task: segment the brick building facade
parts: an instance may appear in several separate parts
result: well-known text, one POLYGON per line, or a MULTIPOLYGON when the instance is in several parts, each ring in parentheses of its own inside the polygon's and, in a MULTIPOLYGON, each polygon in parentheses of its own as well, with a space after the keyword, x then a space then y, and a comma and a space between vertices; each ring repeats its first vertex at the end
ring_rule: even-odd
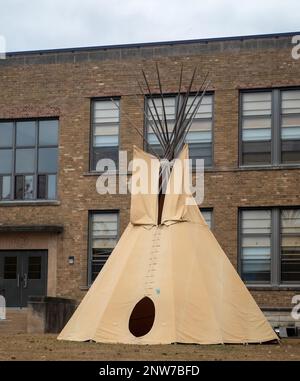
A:
MULTIPOLYGON (((155 61, 160 65, 164 93, 175 94, 178 90, 178 81, 181 64, 184 68, 184 83, 187 84, 196 64, 201 75, 208 71, 211 82, 208 94, 212 95, 211 136, 211 164, 205 170, 205 198, 202 207, 210 213, 214 234, 233 264, 245 278, 252 293, 260 306, 277 307, 290 307, 292 296, 300 292, 299 216, 300 200, 300 171, 299 128, 300 102, 297 91, 300 86, 300 61, 292 58, 292 34, 274 35, 118 46, 15 53, 8 54, 6 60, 0 60, 0 127, 7 140, 7 129, 11 129, 11 143, 3 143, 0 156, 7 167, 1 175, 2 197, 0 204, 0 245, 2 289, 9 287, 5 280, 22 283, 11 287, 24 287, 24 274, 30 271, 31 279, 38 279, 45 261, 44 285, 32 290, 52 296, 62 296, 80 299, 86 291, 92 277, 92 212, 118 212, 118 235, 122 233, 129 220, 130 195, 98 195, 95 188, 98 175, 91 165, 93 138, 93 103, 116 98, 120 105, 117 147, 132 154, 132 144, 143 147, 143 140, 133 128, 132 123, 144 134, 144 97, 137 94, 136 76, 140 76, 141 67, 147 72, 151 85, 156 86, 155 61), (242 239, 251 237, 251 232, 242 232, 248 218, 262 229, 254 238, 255 244, 247 246, 242 239), (22 175, 22 157, 26 162, 27 154, 34 159, 32 175, 22 175), (46 131, 50 120, 58 125, 58 140, 51 140, 46 131), (29 127, 39 136, 29 144, 21 130, 30 125, 22 122, 32 122, 29 127), (291 234, 293 250, 284 251, 283 244, 284 234, 291 234), (275 116, 286 113, 289 121, 287 135, 280 132, 286 125, 275 116), (58 168, 47 169, 58 148, 58 168), (19 261, 26 251, 29 259, 21 265, 29 270, 19 270, 19 261), (292 228, 286 232, 282 230, 290 212, 292 228), (47 261, 35 260, 33 253, 47 256, 47 261), (251 122, 253 118, 259 120, 260 125, 251 122), (283 252, 288 256, 286 265, 283 252), (38 170, 42 162, 45 168, 38 170), (243 211, 255 211, 248 215, 243 211), (26 189, 32 192, 26 195, 26 189)), ((14 299, 15 306, 22 303, 14 299)))

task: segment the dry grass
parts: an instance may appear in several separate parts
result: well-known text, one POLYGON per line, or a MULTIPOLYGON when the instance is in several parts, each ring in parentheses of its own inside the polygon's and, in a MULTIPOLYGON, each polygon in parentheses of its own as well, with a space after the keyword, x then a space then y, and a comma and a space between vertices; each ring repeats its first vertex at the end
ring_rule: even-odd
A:
POLYGON ((27 334, 7 335, 0 334, 0 360, 300 360, 300 339, 290 339, 282 340, 281 345, 275 344, 249 345, 245 346, 241 345, 184 345, 180 344, 147 346, 109 344, 66 342, 58 341, 55 335, 50 334, 44 335, 31 335, 27 334))

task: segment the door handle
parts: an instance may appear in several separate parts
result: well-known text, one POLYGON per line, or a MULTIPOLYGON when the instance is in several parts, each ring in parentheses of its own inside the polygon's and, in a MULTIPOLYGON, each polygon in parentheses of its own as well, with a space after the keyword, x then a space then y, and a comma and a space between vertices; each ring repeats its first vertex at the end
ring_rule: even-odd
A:
POLYGON ((18 272, 17 277, 17 288, 21 287, 20 286, 20 275, 18 272))
POLYGON ((27 288, 28 282, 28 275, 26 272, 23 277, 24 285, 23 283, 23 288, 27 288))

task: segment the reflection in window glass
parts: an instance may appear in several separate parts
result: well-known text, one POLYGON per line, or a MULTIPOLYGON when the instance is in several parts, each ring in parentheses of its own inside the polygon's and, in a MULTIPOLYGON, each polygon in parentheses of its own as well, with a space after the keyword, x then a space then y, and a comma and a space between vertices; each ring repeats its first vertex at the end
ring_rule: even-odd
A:
POLYGON ((35 146, 36 142, 36 123, 33 121, 24 121, 22 122, 17 122, 16 127, 16 145, 19 146, 35 146))
POLYGON ((57 145, 58 143, 58 120, 46 120, 44 121, 40 121, 39 124, 39 145, 47 146, 48 145, 57 145))
POLYGON ((38 172, 41 173, 53 173, 57 172, 57 148, 41 148, 39 149, 38 158, 38 172))
POLYGON ((10 199, 11 193, 11 177, 9 176, 3 176, 2 179, 2 187, 1 196, 0 198, 5 199, 10 199))
POLYGON ((0 123, 0 147, 10 147, 12 146, 13 136, 13 123, 11 122, 4 122, 0 123))
POLYGON ((35 150, 33 149, 17 149, 16 152, 16 173, 33 173, 34 171, 34 156, 35 150))
POLYGON ((48 175, 48 191, 47 198, 51 200, 54 199, 56 199, 56 175, 48 175))
POLYGON ((2 149, 0 151, 0 173, 4 174, 9 173, 11 173, 12 169, 12 150, 2 149))

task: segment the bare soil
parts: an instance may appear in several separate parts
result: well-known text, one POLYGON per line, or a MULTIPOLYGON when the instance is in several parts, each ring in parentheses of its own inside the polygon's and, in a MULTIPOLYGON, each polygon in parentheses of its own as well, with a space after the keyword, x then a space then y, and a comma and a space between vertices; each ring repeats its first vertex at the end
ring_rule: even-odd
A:
POLYGON ((300 361, 300 339, 283 339, 280 344, 236 345, 187 345, 179 344, 146 346, 130 345, 108 344, 102 344, 91 342, 80 343, 76 342, 60 341, 56 340, 56 335, 48 334, 47 335, 11 334, 0 334, 0 360, 105 360, 185 360, 296 360, 300 361))

